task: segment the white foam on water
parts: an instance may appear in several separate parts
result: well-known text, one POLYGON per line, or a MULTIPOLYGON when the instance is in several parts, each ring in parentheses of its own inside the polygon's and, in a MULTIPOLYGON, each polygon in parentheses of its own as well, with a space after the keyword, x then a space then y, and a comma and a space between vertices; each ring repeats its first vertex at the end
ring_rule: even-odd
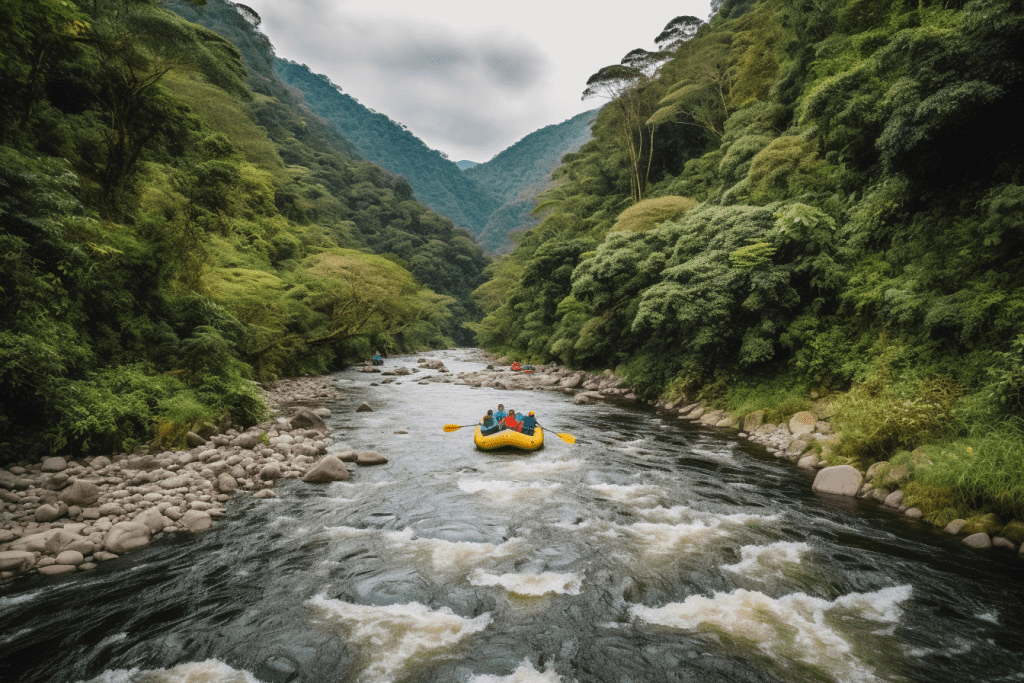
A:
POLYGON ((660 505, 652 508, 641 508, 635 511, 646 519, 664 522, 678 522, 692 518, 691 509, 685 506, 675 506, 668 508, 660 505))
POLYGON ((542 672, 536 671, 529 659, 525 659, 513 673, 508 676, 482 675, 474 675, 466 683, 562 683, 562 678, 558 676, 550 666, 542 672))
POLYGON ((999 624, 998 617, 998 612, 988 612, 977 615, 977 619, 988 622, 995 624, 999 624))
POLYGON ((511 500, 533 496, 539 493, 552 491, 561 487, 561 483, 547 483, 535 482, 528 484, 522 482, 506 481, 489 481, 470 479, 461 479, 458 483, 459 488, 468 493, 485 493, 496 499, 503 500, 511 500))
POLYGON ((759 592, 739 589, 731 593, 715 593, 713 597, 691 596, 681 603, 674 603, 658 608, 635 605, 629 609, 634 618, 648 623, 686 630, 694 630, 701 626, 711 626, 755 643, 759 649, 773 658, 787 660, 795 659, 823 669, 838 680, 872 682, 878 679, 852 652, 852 647, 825 619, 825 613, 836 608, 853 612, 862 619, 887 623, 897 621, 901 613, 899 605, 911 596, 911 586, 905 585, 868 593, 854 593, 830 601, 798 593, 775 599, 759 592))
POLYGON ((589 487, 603 497, 622 503, 642 505, 653 505, 658 503, 658 497, 662 491, 661 487, 641 484, 637 485, 596 484, 589 487))
POLYGON ((774 521, 778 519, 779 515, 775 514, 769 515, 762 515, 743 513, 735 513, 726 515, 713 515, 718 519, 725 522, 737 524, 745 524, 751 522, 761 522, 774 521))
POLYGON ((183 664, 167 669, 158 669, 144 670, 136 668, 105 671, 88 683, 240 683, 261 683, 252 674, 243 670, 237 670, 216 658, 204 661, 183 664))
POLYGON ((351 641, 357 644, 369 660, 368 666, 360 673, 358 681, 375 682, 394 681, 409 659, 430 652, 450 648, 461 640, 486 628, 492 619, 488 612, 471 619, 461 617, 445 606, 435 611, 417 602, 384 606, 357 605, 319 595, 306 602, 322 611, 325 621, 343 626, 348 630, 351 641))
POLYGON ((0 644, 7 644, 13 642, 22 636, 32 632, 32 628, 26 628, 18 631, 6 634, 0 635, 0 644))
POLYGON ((645 550, 652 554, 664 554, 678 551, 683 546, 695 546, 713 538, 724 536, 727 532, 721 529, 716 519, 706 520, 698 520, 691 523, 675 524, 649 523, 638 523, 626 526, 616 525, 619 530, 631 535, 643 544, 645 550))
POLYGON ((414 538, 411 528, 396 532, 387 532, 386 537, 404 550, 412 553, 427 555, 435 571, 445 571, 462 570, 478 562, 507 557, 516 553, 523 549, 525 540, 516 537, 497 545, 482 542, 454 541, 432 538, 414 538))
POLYGON ((342 526, 324 527, 324 530, 334 537, 347 538, 354 538, 372 535, 380 533, 380 530, 371 528, 369 529, 364 529, 340 525, 342 526))
POLYGON ((333 537, 350 539, 377 535, 393 544, 399 553, 418 556, 417 566, 424 560, 429 561, 435 571, 453 571, 464 570, 479 562, 505 558, 523 550, 525 541, 517 536, 497 545, 483 542, 455 541, 433 538, 417 538, 412 528, 407 528, 397 531, 384 531, 376 529, 362 529, 345 526, 324 527, 333 537))
POLYGON ((125 640, 129 635, 125 632, 119 632, 106 637, 100 643, 95 646, 97 649, 125 640))
POLYGON ((40 590, 9 597, 0 598, 0 612, 8 608, 31 601, 46 592, 42 590, 40 590))
POLYGON ((582 576, 574 573, 563 573, 545 572, 538 574, 515 574, 515 573, 496 575, 477 569, 470 576, 470 584, 478 586, 489 586, 500 587, 511 593, 528 596, 542 596, 548 593, 575 595, 581 594, 582 576))
POLYGON ((511 475, 522 476, 540 475, 549 473, 578 470, 582 465, 584 461, 577 459, 571 459, 567 460, 538 461, 530 460, 520 460, 507 464, 504 469, 511 475))
POLYGON ((766 546, 750 545, 741 547, 741 562, 731 565, 722 565, 722 569, 735 573, 752 575, 761 574, 784 563, 801 563, 801 554, 812 550, 808 544, 801 542, 777 542, 766 546))

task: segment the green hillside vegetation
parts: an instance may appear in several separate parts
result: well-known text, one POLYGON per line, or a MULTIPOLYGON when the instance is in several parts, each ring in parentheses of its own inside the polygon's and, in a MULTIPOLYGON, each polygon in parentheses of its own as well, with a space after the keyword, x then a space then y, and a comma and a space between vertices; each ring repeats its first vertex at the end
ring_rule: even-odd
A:
POLYGON ((655 51, 638 50, 593 74, 584 93, 609 98, 593 128, 594 138, 554 173, 558 185, 543 196, 544 220, 519 238, 516 250, 489 268, 492 279, 475 293, 488 316, 474 327, 480 344, 527 361, 555 360, 581 368, 615 368, 651 396, 689 395, 734 410, 804 404, 812 391, 831 396, 845 437, 834 461, 867 464, 893 457, 921 466, 907 493, 937 523, 979 507, 1005 515, 1024 515, 1024 249, 1023 133, 1016 121, 1024 96, 1024 6, 1014 0, 976 0, 966 3, 841 0, 811 4, 777 0, 726 0, 709 24, 683 16, 669 26, 655 51), (677 216, 655 215, 653 201, 686 208, 677 216))
POLYGON ((240 40, 248 55, 211 30, 190 22, 152 2, 113 0, 84 4, 17 1, 0 5, 0 316, 0 461, 59 451, 77 456, 122 449, 153 440, 162 447, 180 444, 187 430, 209 431, 219 424, 253 424, 267 411, 254 380, 322 372, 380 349, 402 351, 449 345, 476 307, 467 294, 480 285, 487 260, 468 234, 414 201, 407 181, 345 154, 352 147, 329 126, 296 106, 268 69, 269 45, 235 8, 218 0, 202 8, 174 4, 183 13, 200 13, 240 40))
POLYGON ((406 128, 383 114, 367 109, 354 98, 344 93, 325 76, 313 73, 304 65, 277 58, 275 68, 282 81, 300 91, 311 111, 330 123, 344 136, 352 141, 363 157, 407 179, 419 201, 476 235, 482 230, 489 216, 499 205, 496 199, 463 174, 459 167, 437 151, 429 148, 406 128))
POLYGON ((597 116, 597 109, 577 115, 559 124, 548 125, 526 136, 487 162, 465 169, 464 173, 490 194, 498 198, 501 205, 491 213, 485 226, 478 232, 477 241, 491 253, 504 253, 512 248, 511 234, 536 226, 540 220, 530 214, 536 206, 536 197, 552 185, 551 175, 566 154, 578 151, 591 137, 590 128, 597 116))

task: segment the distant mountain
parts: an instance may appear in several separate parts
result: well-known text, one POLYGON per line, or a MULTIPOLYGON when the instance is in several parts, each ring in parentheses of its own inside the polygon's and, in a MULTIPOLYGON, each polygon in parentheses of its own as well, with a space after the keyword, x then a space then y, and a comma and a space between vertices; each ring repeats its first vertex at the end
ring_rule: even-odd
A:
POLYGON ((512 246, 509 236, 514 232, 533 227, 540 221, 529 214, 536 204, 536 197, 551 185, 551 172, 559 166, 564 155, 578 150, 593 137, 589 128, 597 118, 598 109, 585 112, 558 124, 549 125, 526 136, 488 161, 465 170, 463 174, 472 179, 485 191, 498 198, 502 206, 490 214, 487 224, 478 232, 477 241, 489 252, 500 253, 510 250, 512 246))
POLYGON ((547 126, 528 135, 487 162, 481 163, 464 160, 453 163, 439 152, 430 148, 404 126, 383 114, 367 108, 323 75, 313 73, 306 65, 275 57, 275 73, 286 84, 298 91, 311 111, 327 121, 356 148, 362 157, 406 178, 417 200, 471 232, 481 246, 488 252, 501 253, 511 249, 510 233, 535 226, 538 221, 530 215, 539 193, 551 185, 551 171, 559 166, 564 155, 576 151, 591 139, 590 126, 596 118, 597 110, 586 112, 561 123, 547 126))
POLYGON ((500 205, 496 198, 481 190, 474 181, 466 177, 457 165, 426 145, 401 124, 360 104, 355 98, 344 93, 324 75, 313 73, 306 65, 275 57, 275 72, 282 81, 300 92, 311 111, 335 126, 340 133, 353 143, 364 158, 382 166, 390 172, 404 176, 411 186, 417 200, 476 235, 484 228, 490 216, 500 205))

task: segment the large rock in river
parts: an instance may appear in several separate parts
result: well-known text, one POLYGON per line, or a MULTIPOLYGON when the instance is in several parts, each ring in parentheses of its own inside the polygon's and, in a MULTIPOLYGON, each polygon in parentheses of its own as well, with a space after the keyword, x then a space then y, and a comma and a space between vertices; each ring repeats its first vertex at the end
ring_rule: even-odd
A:
POLYGON ((821 469, 816 476, 812 489, 815 492, 847 496, 855 496, 861 487, 863 480, 861 473, 851 465, 839 465, 821 469))
POLYGON ((144 523, 133 521, 115 523, 108 533, 104 541, 104 548, 109 552, 120 554, 146 545, 150 542, 151 534, 150 528, 144 523))
POLYGON ((343 481, 349 479, 350 475, 343 462, 338 458, 329 454, 322 459, 302 477, 303 481, 309 483, 321 483, 335 481, 343 481))
POLYGON ((386 457, 376 452, 370 451, 357 453, 355 462, 359 465, 363 466, 383 464, 387 464, 388 460, 386 457))
POLYGON ((287 419, 288 423, 293 429, 300 428, 312 429, 320 432, 326 434, 328 430, 324 420, 309 409, 304 409, 287 419))

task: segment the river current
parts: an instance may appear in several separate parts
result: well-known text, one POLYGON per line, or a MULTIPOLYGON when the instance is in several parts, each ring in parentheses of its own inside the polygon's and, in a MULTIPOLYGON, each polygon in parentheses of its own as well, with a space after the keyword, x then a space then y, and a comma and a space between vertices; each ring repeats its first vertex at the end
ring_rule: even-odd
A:
MULTIPOLYGON (((240 683, 421 681, 470 683, 722 681, 1024 681, 1024 563, 1010 553, 970 551, 951 537, 861 501, 812 494, 811 476, 726 432, 663 419, 649 409, 605 404, 577 407, 569 396, 551 392, 511 392, 421 381, 428 370, 378 387, 381 376, 345 371, 332 376, 344 399, 331 405, 332 451, 347 446, 384 453, 390 464, 355 469, 349 481, 317 486, 291 480, 276 488, 279 498, 261 501, 241 494, 228 503, 228 516, 203 535, 165 535, 149 546, 82 574, 24 579, 0 587, 0 681, 240 683), (534 412, 549 430, 544 449, 530 456, 476 452, 471 428, 444 434, 443 423, 472 424, 497 403, 534 412), (561 442, 553 432, 573 433, 575 445, 561 442), (376 412, 355 413, 363 400, 376 412)), ((483 368, 470 351, 433 352, 453 373, 483 368)), ((384 367, 415 366, 415 357, 390 358, 384 367)))

